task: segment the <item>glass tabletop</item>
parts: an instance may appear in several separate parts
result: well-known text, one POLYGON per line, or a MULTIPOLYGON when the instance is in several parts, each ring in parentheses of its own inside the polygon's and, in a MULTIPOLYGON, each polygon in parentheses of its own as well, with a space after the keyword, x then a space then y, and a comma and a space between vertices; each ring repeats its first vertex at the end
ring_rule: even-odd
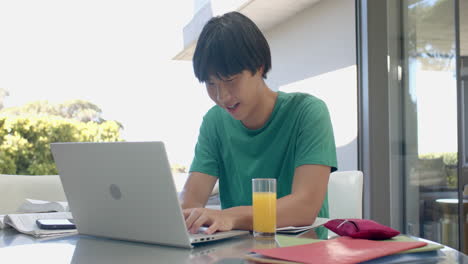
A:
MULTIPOLYGON (((64 237, 43 239, 37 239, 18 233, 11 229, 0 230, 0 259, 15 260, 15 263, 24 263, 35 262, 46 259, 48 263, 166 263, 174 264, 183 263, 201 263, 205 264, 216 263, 234 264, 239 263, 256 263, 243 258, 252 249, 279 247, 278 240, 258 239, 253 238, 250 234, 235 238, 201 244, 196 246, 192 249, 187 249, 149 244, 78 235, 64 237)), ((447 247, 443 249, 429 252, 393 255, 364 262, 368 264, 391 263, 468 263, 467 257, 462 253, 447 247)), ((294 235, 287 235, 290 237, 318 239, 316 228, 303 233, 294 235)))

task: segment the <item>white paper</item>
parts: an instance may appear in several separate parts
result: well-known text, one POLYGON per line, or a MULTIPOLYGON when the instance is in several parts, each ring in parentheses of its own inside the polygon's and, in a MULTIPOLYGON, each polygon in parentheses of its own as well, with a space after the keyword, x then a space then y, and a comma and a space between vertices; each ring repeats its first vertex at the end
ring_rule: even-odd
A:
POLYGON ((68 203, 67 202, 57 201, 49 201, 30 199, 26 199, 26 201, 18 208, 17 212, 28 213, 50 212, 54 211, 59 212, 65 212, 69 211, 68 203))
POLYGON ((6 225, 5 226, 4 219, 6 215, 0 215, 0 229, 4 229, 9 227, 10 226, 6 225))
POLYGON ((9 225, 14 228, 18 231, 25 234, 31 235, 35 237, 45 237, 62 235, 69 234, 73 234, 77 233, 77 229, 63 230, 47 230, 41 229, 37 226, 36 221, 38 219, 68 219, 72 218, 71 212, 56 212, 52 213, 45 213, 23 214, 10 214, 5 216, 4 221, 4 225, 9 225))
POLYGON ((324 224, 330 220, 329 218, 323 218, 317 217, 315 221, 312 225, 306 226, 290 226, 278 228, 275 230, 280 233, 297 233, 301 232, 320 226, 324 224))

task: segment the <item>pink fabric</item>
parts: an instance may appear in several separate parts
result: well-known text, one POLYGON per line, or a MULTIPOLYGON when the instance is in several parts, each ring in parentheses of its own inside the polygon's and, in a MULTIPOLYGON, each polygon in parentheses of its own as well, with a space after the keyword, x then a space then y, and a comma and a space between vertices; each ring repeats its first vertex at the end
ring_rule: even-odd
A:
POLYGON ((324 227, 326 227, 335 233, 341 236, 348 236, 354 238, 368 239, 375 240, 381 240, 388 239, 400 234, 400 232, 387 226, 383 225, 372 220, 364 219, 335 219, 327 222, 324 227))

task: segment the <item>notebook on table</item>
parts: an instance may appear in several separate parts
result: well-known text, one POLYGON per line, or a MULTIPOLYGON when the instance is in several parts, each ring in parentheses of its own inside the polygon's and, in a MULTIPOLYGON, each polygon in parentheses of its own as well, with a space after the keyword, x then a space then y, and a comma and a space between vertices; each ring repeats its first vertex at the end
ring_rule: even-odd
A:
POLYGON ((209 235, 202 233, 193 235, 187 231, 163 142, 102 142, 100 143, 55 143, 51 144, 52 153, 58 169, 64 190, 79 233, 89 235, 190 248, 192 244, 248 234, 248 231, 238 230, 219 232, 209 235))
POLYGON ((407 242, 400 242, 378 241, 362 239, 355 239, 348 237, 339 237, 339 238, 312 243, 293 246, 267 249, 253 249, 251 254, 247 255, 246 258, 259 262, 268 263, 302 263, 341 264, 345 264, 358 263, 389 255, 411 249, 425 246, 428 243, 419 241, 407 242))

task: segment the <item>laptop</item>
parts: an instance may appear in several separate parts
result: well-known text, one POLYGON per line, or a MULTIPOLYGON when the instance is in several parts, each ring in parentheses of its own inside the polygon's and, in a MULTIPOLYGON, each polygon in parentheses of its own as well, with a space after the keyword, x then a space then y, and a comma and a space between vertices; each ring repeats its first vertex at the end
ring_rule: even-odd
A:
POLYGON ((90 143, 51 143, 51 149, 73 217, 79 233, 89 235, 164 245, 192 248, 194 244, 248 234, 248 231, 238 230, 223 232, 217 232, 211 235, 207 235, 201 232, 197 234, 190 234, 187 230, 163 142, 112 142, 90 143))

